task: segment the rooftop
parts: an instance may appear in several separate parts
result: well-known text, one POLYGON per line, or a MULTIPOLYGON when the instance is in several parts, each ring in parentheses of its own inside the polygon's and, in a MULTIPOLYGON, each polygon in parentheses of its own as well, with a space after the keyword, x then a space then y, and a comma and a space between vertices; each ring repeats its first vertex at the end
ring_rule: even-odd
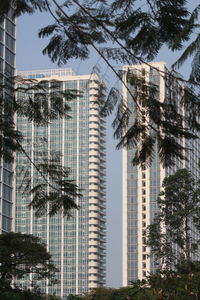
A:
POLYGON ((75 71, 71 68, 61 68, 59 69, 52 69, 40 70, 22 71, 17 71, 17 74, 20 75, 25 78, 32 79, 46 78, 58 76, 58 77, 67 76, 74 76, 76 75, 75 71))

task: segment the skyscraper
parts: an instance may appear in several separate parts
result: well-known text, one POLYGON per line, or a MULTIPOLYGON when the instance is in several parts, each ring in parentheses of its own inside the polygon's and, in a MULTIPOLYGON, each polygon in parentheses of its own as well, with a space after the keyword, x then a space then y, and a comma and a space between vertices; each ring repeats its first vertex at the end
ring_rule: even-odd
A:
MULTIPOLYGON (((189 169, 195 177, 199 177, 199 169, 198 164, 200 147, 198 139, 188 141, 183 138, 179 141, 184 146, 194 151, 188 151, 187 155, 188 161, 182 160, 176 160, 174 165, 166 168, 161 164, 158 152, 157 146, 155 146, 154 157, 151 166, 133 166, 132 161, 136 149, 123 149, 123 222, 123 241, 122 245, 123 249, 123 285, 125 286, 138 279, 142 279, 151 272, 155 270, 156 266, 152 257, 148 257, 149 250, 146 246, 143 234, 146 228, 151 222, 155 214, 158 210, 157 199, 164 178, 176 172, 178 169, 185 168, 189 169)), ((131 72, 134 74, 139 74, 144 73, 147 81, 151 82, 157 86, 158 98, 159 102, 164 102, 169 93, 173 93, 176 98, 177 104, 180 110, 182 109, 180 102, 182 96, 179 92, 180 82, 174 80, 174 86, 170 86, 163 74, 168 71, 166 64, 162 63, 152 63, 149 65, 132 65, 124 67, 124 73, 131 72)), ((131 111, 136 111, 135 105, 126 89, 124 87, 123 94, 128 106, 131 111)), ((133 122, 135 115, 132 114, 129 122, 133 122)), ((143 112, 145 118, 145 108, 143 112)))
POLYGON ((47 126, 36 126, 26 118, 18 116, 17 121, 17 128, 23 133, 24 137, 23 146, 33 161, 37 160, 37 150, 50 152, 57 151, 61 152, 61 158, 63 166, 70 167, 72 171, 71 178, 74 179, 81 190, 83 197, 77 200, 80 209, 73 212, 73 216, 69 219, 59 214, 52 217, 46 217, 36 218, 32 209, 30 211, 27 205, 31 202, 31 197, 25 198, 19 188, 23 180, 21 173, 23 167, 28 165, 33 183, 37 180, 35 173, 34 166, 30 164, 26 157, 21 153, 17 155, 16 164, 17 168, 16 183, 16 231, 24 233, 28 233, 39 236, 47 245, 48 250, 52 255, 55 263, 59 270, 58 277, 59 283, 52 287, 48 287, 48 282, 43 282, 43 288, 48 293, 55 293, 61 297, 71 294, 81 294, 105 283, 105 169, 105 119, 100 116, 99 109, 95 94, 98 88, 98 79, 96 75, 76 75, 72 69, 59 69, 55 70, 49 70, 31 71, 19 72, 25 78, 41 80, 41 79, 50 80, 55 79, 61 82, 62 89, 71 89, 80 91, 81 95, 70 102, 71 112, 70 111, 71 118, 64 118, 51 121, 47 126))
MULTIPOLYGON (((12 16, 12 11, 10 11, 6 17, 0 21, 0 84, 6 85, 10 79, 10 77, 14 76, 15 68, 15 20, 12 16)), ((5 162, 1 159, 0 168, 0 232, 7 232, 13 230, 13 212, 14 208, 13 203, 13 165, 5 162)), ((11 90, 10 92, 8 88, 1 90, 0 95, 6 100, 9 98, 11 90)), ((3 107, 0 108, 3 109, 3 107)))

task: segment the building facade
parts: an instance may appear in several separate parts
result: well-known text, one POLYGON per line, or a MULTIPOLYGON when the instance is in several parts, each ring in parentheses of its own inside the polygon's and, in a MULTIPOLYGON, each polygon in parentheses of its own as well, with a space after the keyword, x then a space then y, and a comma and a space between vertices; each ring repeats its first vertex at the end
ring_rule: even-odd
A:
MULTIPOLYGON (((143 232, 144 234, 146 228, 151 222, 155 214, 158 210, 157 203, 157 198, 164 178, 174 173, 179 169, 184 168, 191 170, 194 176, 199 177, 199 169, 198 165, 200 148, 198 139, 189 141, 183 139, 180 141, 185 148, 194 149, 187 154, 188 161, 184 161, 176 160, 174 166, 165 168, 161 164, 156 147, 153 160, 151 166, 132 166, 132 160, 135 153, 135 149, 123 149, 123 202, 122 206, 123 214, 123 241, 122 245, 123 259, 123 287, 138 279, 142 279, 151 272, 153 272, 156 268, 155 262, 152 257, 148 256, 150 250, 146 247, 143 232)), ((163 102, 170 92, 174 93, 179 90, 176 85, 169 91, 169 85, 163 75, 167 70, 166 63, 160 63, 151 63, 152 68, 146 65, 133 65, 124 67, 125 80, 127 72, 140 75, 142 71, 145 72, 146 80, 152 82, 157 86, 158 94, 158 101, 163 102)), ((136 110, 135 105, 126 89, 124 87, 123 94, 126 102, 131 111, 136 110)), ((181 108, 180 101, 182 95, 177 93, 175 96, 180 110, 181 108)), ((134 113, 130 118, 130 122, 134 122, 134 113)), ((178 81, 172 84, 179 85, 178 81)))
POLYGON ((37 161, 36 152, 44 150, 48 153, 56 151, 61 153, 62 165, 71 168, 71 178, 75 180, 80 189, 83 196, 76 200, 80 210, 74 211, 71 218, 63 217, 61 213, 51 217, 35 218, 33 210, 27 207, 31 200, 31 196, 25 199, 19 188, 23 180, 21 171, 25 165, 29 167, 32 183, 37 182, 34 168, 22 153, 18 154, 16 160, 16 217, 15 228, 17 232, 28 233, 39 236, 47 245, 48 250, 51 254, 55 263, 59 270, 57 278, 59 283, 50 288, 47 281, 42 283, 45 292, 51 294, 55 293, 63 298, 69 294, 81 294, 93 288, 104 285, 105 281, 105 204, 106 200, 105 189, 105 119, 100 116, 98 103, 95 95, 98 88, 98 79, 96 75, 77 75, 70 69, 59 69, 57 70, 48 70, 19 72, 22 77, 33 79, 57 80, 61 82, 62 89, 71 89, 80 91, 80 95, 69 103, 71 110, 70 114, 71 118, 64 118, 51 121, 47 126, 36 126, 24 117, 17 117, 17 127, 24 135, 23 146, 33 161, 37 161))
MULTIPOLYGON (((2 20, 0 20, 0 84, 6 85, 9 82, 10 85, 10 77, 13 77, 15 72, 15 63, 16 31, 16 27, 15 20, 12 16, 12 11, 10 11, 6 17, 2 20)), ((14 211, 13 194, 14 196, 13 185, 13 165, 5 162, 1 158, 0 169, 0 233, 4 232, 8 232, 14 229, 13 225, 14 211)), ((8 102, 12 92, 13 91, 9 91, 9 87, 4 89, 1 89, 0 96, 4 98, 8 102)))

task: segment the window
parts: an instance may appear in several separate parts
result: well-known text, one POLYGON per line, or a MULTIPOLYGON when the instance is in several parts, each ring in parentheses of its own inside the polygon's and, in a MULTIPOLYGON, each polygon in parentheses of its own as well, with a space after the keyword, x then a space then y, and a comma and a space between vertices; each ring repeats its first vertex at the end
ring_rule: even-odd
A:
POLYGON ((7 185, 11 185, 12 183, 12 173, 4 169, 3 172, 3 182, 7 184, 7 185))
POLYGON ((144 197, 142 197, 142 202, 145 203, 146 202, 146 198, 144 197))
POLYGON ((142 223, 142 227, 146 227, 146 222, 143 221, 142 223))
POLYGON ((8 48, 9 49, 12 51, 14 51, 15 47, 15 39, 14 41, 13 37, 9 36, 11 35, 6 34, 6 45, 8 48))
POLYGON ((4 49, 2 44, 0 42, 0 56, 3 57, 3 49, 4 49))
POLYGON ((11 21, 7 20, 6 25, 6 29, 8 33, 9 33, 13 36, 14 36, 15 30, 15 26, 11 21))
POLYGON ((2 216, 2 227, 3 231, 7 231, 7 232, 11 231, 11 219, 4 216, 2 216))
POLYGON ((146 206, 144 205, 142 205, 142 210, 145 211, 146 211, 146 206))
POLYGON ((3 214, 8 215, 6 216, 11 216, 12 212, 12 204, 8 202, 4 201, 3 202, 3 206, 2 210, 3 214))
POLYGON ((7 200, 12 201, 12 189, 10 187, 3 185, 3 198, 7 200))

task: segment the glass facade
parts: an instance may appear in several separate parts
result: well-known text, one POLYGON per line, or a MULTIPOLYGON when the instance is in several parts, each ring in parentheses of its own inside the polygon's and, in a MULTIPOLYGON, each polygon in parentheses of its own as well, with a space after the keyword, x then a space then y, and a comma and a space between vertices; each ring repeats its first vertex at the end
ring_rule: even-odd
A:
MULTIPOLYGON (((4 19, 0 21, 0 84, 6 85, 6 82, 10 81, 10 77, 14 76, 15 68, 15 19, 12 18, 12 12, 11 10, 4 19)), ((14 229, 13 226, 13 209, 14 211, 13 202, 13 165, 6 163, 1 160, 0 167, 0 232, 8 232, 14 229)), ((5 101, 9 101, 10 93, 9 89, 7 88, 1 90, 1 96, 4 96, 5 101)))
MULTIPOLYGON (((59 152, 61 155, 61 161, 63 165, 69 167, 72 171, 70 177, 74 179, 81 190, 83 197, 78 200, 79 210, 74 211, 73 215, 70 219, 59 214, 53 217, 46 217, 36 218, 33 211, 27 207, 31 200, 31 196, 25 198, 20 189, 23 179, 21 170, 26 166, 29 175, 33 185, 41 180, 34 168, 23 154, 18 154, 16 160, 16 191, 16 231, 29 233, 39 236, 46 243, 48 248, 59 271, 57 277, 60 282, 52 287, 48 285, 48 281, 41 283, 47 293, 58 295, 64 297, 69 294, 81 294, 88 291, 93 288, 104 285, 105 281, 105 171, 105 119, 99 115, 99 106, 96 100, 95 92, 98 88, 97 77, 93 75, 76 76, 69 68, 65 70, 71 75, 63 76, 65 69, 61 69, 61 81, 62 89, 72 89, 81 91, 81 96, 70 102, 71 111, 70 114, 71 118, 58 119, 50 122, 48 126, 36 126, 25 118, 17 117, 17 127, 23 134, 25 138, 23 143, 23 147, 35 163, 38 159, 38 152, 51 153, 59 152)), ((28 78, 34 74, 35 78, 40 78, 51 79, 53 78, 58 79, 59 70, 41 71, 21 72, 21 75, 28 78)), ((28 284, 28 281, 24 280, 23 284, 28 284)))
MULTIPOLYGON (((145 245, 144 233, 146 228, 151 222, 155 214, 158 210, 157 202, 157 198, 164 178, 174 173, 181 168, 188 168, 197 178, 199 174, 198 164, 200 147, 198 139, 189 141, 185 141, 182 137, 181 143, 189 149, 194 149, 187 154, 188 161, 184 161, 176 160, 174 166, 169 168, 163 168, 160 162, 156 144, 154 151, 154 157, 151 166, 132 166, 132 160, 134 156, 134 149, 123 149, 123 285, 125 286, 138 279, 142 279, 151 272, 155 271, 157 265, 154 259, 149 257, 149 249, 145 245)), ((169 88, 169 83, 160 74, 158 70, 165 73, 167 70, 165 63, 151 63, 157 70, 145 65, 139 65, 125 66, 123 71, 136 74, 140 74, 143 69, 146 75, 146 79, 157 86, 157 97, 160 102, 164 102, 169 93, 175 93, 180 87, 178 82, 173 82, 174 86, 169 88)), ((137 111, 137 109, 125 88, 123 94, 127 104, 131 111, 137 111)), ((177 108, 181 110, 181 94, 172 95, 176 96, 177 108)), ((132 113, 129 124, 133 123, 135 117, 132 113)), ((145 118, 145 109, 143 113, 145 118)))

